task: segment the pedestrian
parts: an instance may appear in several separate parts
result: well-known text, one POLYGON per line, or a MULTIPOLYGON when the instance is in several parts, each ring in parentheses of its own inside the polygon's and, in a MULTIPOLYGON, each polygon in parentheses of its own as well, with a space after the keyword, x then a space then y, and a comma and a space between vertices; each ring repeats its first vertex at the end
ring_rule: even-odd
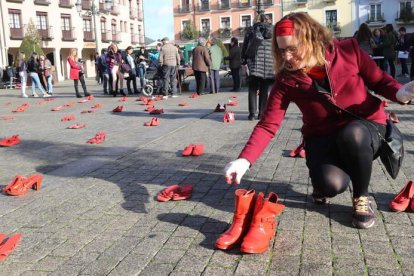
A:
POLYGON ((106 49, 102 49, 101 52, 101 54, 98 59, 98 67, 102 74, 102 81, 104 94, 108 94, 108 89, 109 75, 107 63, 106 64, 107 51, 106 49))
POLYGON ((26 57, 24 52, 20 52, 19 55, 19 60, 18 69, 20 78, 21 86, 21 97, 23 98, 27 98, 28 96, 25 91, 26 91, 27 75, 27 70, 28 66, 26 61, 25 60, 26 57))
POLYGON ((196 91, 199 96, 205 94, 204 90, 207 79, 206 73, 208 72, 211 65, 211 60, 210 55, 206 46, 206 39, 201 36, 198 40, 198 46, 193 49, 192 56, 192 67, 194 74, 196 82, 196 91))
POLYGON ((36 86, 39 89, 43 96, 44 97, 50 97, 50 95, 46 93, 41 84, 38 73, 40 70, 40 66, 37 52, 33 52, 31 57, 28 63, 28 71, 31 78, 32 84, 32 96, 35 97, 39 97, 35 90, 36 90, 36 86))
POLYGON ((210 86, 211 90, 210 92, 211 94, 216 93, 218 93, 220 88, 220 70, 223 59, 223 54, 222 50, 217 44, 217 40, 214 36, 211 40, 211 45, 212 45, 209 50, 211 59, 210 76, 210 86))
POLYGON ((245 35, 241 55, 247 64, 249 72, 248 80, 248 92, 249 96, 248 105, 249 112, 248 119, 253 121, 256 117, 255 116, 258 108, 258 114, 257 119, 261 119, 267 102, 269 86, 273 83, 274 79, 272 48, 272 29, 273 27, 266 15, 260 13, 255 20, 255 23, 245 35), (261 35, 264 38, 258 42, 256 38, 261 35), (259 97, 259 104, 257 109, 257 94, 259 97))
POLYGON ((118 82, 120 83, 120 87, 121 87, 120 91, 119 91, 121 95, 126 96, 126 95, 123 91, 123 77, 121 73, 120 75, 120 66, 122 62, 122 57, 120 53, 118 52, 118 48, 116 44, 112 43, 108 48, 108 53, 106 56, 106 63, 108 67, 109 75, 109 81, 110 87, 109 85, 110 94, 111 94, 115 97, 117 96, 118 92, 118 82))
POLYGON ((42 82, 43 86, 49 95, 53 95, 53 85, 52 80, 53 82, 53 76, 51 71, 52 65, 49 59, 43 55, 40 55, 39 58, 40 63, 39 78, 44 81, 42 82))
POLYGON ((136 58, 135 62, 137 67, 136 68, 137 73, 135 74, 139 77, 140 81, 140 92, 142 93, 145 86, 145 76, 146 68, 148 67, 148 63, 149 59, 148 52, 143 45, 136 56, 136 58))
POLYGON ((225 60, 229 60, 229 65, 231 72, 233 83, 233 87, 231 91, 234 92, 239 91, 241 86, 240 82, 240 78, 241 56, 241 50, 238 44, 238 40, 236 37, 232 37, 230 41, 230 43, 229 56, 224 58, 225 60))
POLYGON ((128 46, 126 49, 126 54, 124 60, 125 64, 128 64, 130 68, 129 75, 129 76, 127 79, 127 84, 128 94, 139 94, 136 82, 136 66, 135 61, 133 55, 132 57, 133 48, 132 46, 128 46), (133 93, 130 86, 131 80, 132 82, 134 92, 133 93))
POLYGON ((377 28, 373 30, 373 39, 375 44, 375 48, 373 50, 373 56, 378 58, 375 60, 378 66, 383 70, 384 70, 384 60, 382 47, 380 45, 384 44, 383 43, 383 38, 384 34, 382 30, 383 29, 377 28))
POLYGON ((378 47, 383 50, 384 62, 384 68, 386 72, 388 69, 388 64, 390 68, 390 73, 393 78, 395 78, 395 73, 396 71, 394 61, 396 57, 395 52, 396 42, 397 42, 395 37, 393 25, 388 23, 385 27, 385 35, 384 33, 383 43, 378 47))
POLYGON ((408 70, 407 61, 410 48, 410 35, 406 33, 406 28, 404 27, 400 27, 399 30, 399 36, 397 46, 398 44, 399 58, 401 66, 401 73, 398 77, 409 77, 408 70))
POLYGON ((70 52, 70 56, 67 59, 68 62, 70 66, 70 79, 74 79, 74 86, 77 98, 82 98, 82 96, 79 92, 78 87, 79 80, 80 81, 85 97, 91 96, 90 95, 87 91, 84 74, 84 61, 79 58, 78 59, 77 50, 78 49, 72 48, 70 52))
POLYGON ((290 103, 294 102, 302 113, 303 119, 302 131, 306 156, 306 164, 309 170, 315 203, 326 204, 330 198, 347 190, 351 180, 353 188, 353 207, 352 224, 358 228, 368 228, 374 225, 375 215, 370 202, 368 188, 370 181, 373 161, 380 152, 380 134, 384 137, 386 130, 386 115, 382 101, 367 91, 366 86, 375 93, 400 104, 409 103, 414 97, 414 82, 401 89, 402 85, 381 70, 367 53, 361 50, 356 39, 336 41, 330 31, 304 12, 290 13, 276 24, 273 37, 276 79, 271 91, 266 109, 261 121, 256 126, 238 159, 229 163, 224 169, 226 179, 230 185, 233 181, 237 184, 245 173, 255 162, 275 135, 281 124, 290 103), (358 119, 345 112, 340 112, 338 106, 355 114, 362 119, 358 119))
POLYGON ((162 93, 164 98, 168 97, 170 88, 171 90, 171 97, 178 97, 177 92, 177 69, 180 63, 180 58, 177 47, 176 47, 170 42, 168 37, 164 37, 162 40, 163 45, 160 51, 159 59, 160 65, 162 69, 163 81, 162 93))
POLYGON ((366 23, 362 23, 359 28, 356 38, 361 49, 368 53, 368 54, 372 56, 373 54, 373 49, 376 48, 376 45, 371 31, 366 23))
POLYGON ((103 77, 102 78, 103 71, 102 73, 99 63, 100 55, 97 51, 95 54, 95 72, 96 76, 95 78, 98 85, 99 85, 102 83, 103 77))

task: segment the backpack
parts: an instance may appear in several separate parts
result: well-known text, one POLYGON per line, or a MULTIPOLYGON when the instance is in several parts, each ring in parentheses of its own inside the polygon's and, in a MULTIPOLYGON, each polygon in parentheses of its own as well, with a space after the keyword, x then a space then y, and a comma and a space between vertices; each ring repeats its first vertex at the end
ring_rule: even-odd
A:
POLYGON ((265 39, 269 39, 272 37, 272 33, 270 29, 264 24, 259 24, 257 25, 252 27, 249 33, 247 34, 249 38, 245 53, 245 58, 254 58, 256 55, 257 50, 259 46, 263 44, 263 40, 265 39))

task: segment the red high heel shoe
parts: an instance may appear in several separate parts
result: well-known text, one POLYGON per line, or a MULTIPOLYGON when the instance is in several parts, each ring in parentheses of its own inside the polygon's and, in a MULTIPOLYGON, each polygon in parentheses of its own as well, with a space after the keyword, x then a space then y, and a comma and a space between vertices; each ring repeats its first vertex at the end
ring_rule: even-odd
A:
POLYGON ((195 146, 195 144, 191 144, 187 146, 186 146, 182 152, 182 156, 190 156, 192 153, 195 146))
POLYGON ((145 121, 144 126, 158 126, 160 123, 158 118, 154 117, 148 122, 146 122, 145 121))
POLYGON ((74 115, 69 115, 71 116, 66 116, 61 119, 62 122, 67 121, 72 121, 76 119, 74 115))
POLYGON ((200 96, 196 93, 192 93, 190 97, 188 98, 197 98, 200 96))
MULTIPOLYGON (((392 211, 396 212, 400 212, 404 211, 409 207, 410 203, 410 201, 412 202, 413 201, 414 193, 414 182, 410 180, 400 192, 401 193, 397 194, 389 206, 392 211)), ((413 205, 412 203, 411 205, 411 209, 412 209, 413 205)))
POLYGON ((117 106, 114 110, 113 108, 113 112, 122 112, 123 110, 123 106, 117 106))
POLYGON ((26 177, 18 175, 16 175, 12 181, 5 187, 1 190, 5 193, 9 193, 7 192, 11 190, 12 189, 16 189, 24 183, 27 179, 26 177))
POLYGON ((148 105, 144 110, 144 111, 148 111, 150 112, 156 109, 155 108, 153 105, 152 105, 148 105))
POLYGON ((0 140, 0 147, 10 147, 15 145, 20 144, 20 142, 19 135, 13 135, 13 136, 5 138, 6 139, 0 140))
POLYGON ((306 156, 305 150, 304 147, 304 142, 302 142, 299 146, 292 150, 289 154, 290 157, 298 157, 305 158, 306 156))
POLYGON ((189 184, 188 184, 181 187, 179 187, 179 189, 174 191, 172 196, 172 200, 176 201, 181 200, 183 200, 191 198, 193 189, 193 186, 189 184))
POLYGON ((0 243, 0 261, 1 261, 5 260, 8 256, 14 249, 19 243, 21 239, 21 234, 15 234, 8 239, 1 242, 0 243))
POLYGON ((106 132, 98 132, 95 136, 95 137, 88 140, 87 143, 92 144, 99 144, 104 142, 106 138, 106 132))
POLYGON ((35 174, 25 179, 22 179, 22 181, 17 183, 16 184, 5 191, 6 194, 14 196, 20 196, 25 194, 30 190, 28 189, 40 190, 41 184, 43 179, 43 175, 39 174, 35 174))
POLYGON ((168 187, 159 193, 156 198, 158 199, 156 200, 163 202, 171 200, 175 192, 179 190, 180 188, 180 186, 176 184, 175 184, 168 187))

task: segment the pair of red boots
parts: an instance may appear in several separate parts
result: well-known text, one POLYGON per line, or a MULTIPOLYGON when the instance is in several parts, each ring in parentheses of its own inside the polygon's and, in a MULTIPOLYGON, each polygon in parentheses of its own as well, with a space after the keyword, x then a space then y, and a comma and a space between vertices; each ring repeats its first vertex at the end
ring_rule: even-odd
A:
POLYGON ((40 190, 41 184, 43 179, 43 175, 39 174, 35 174, 28 177, 21 176, 19 175, 15 176, 13 180, 7 186, 3 188, 3 192, 9 195, 16 196, 20 196, 26 194, 30 189, 39 190, 40 190))
POLYGON ((144 126, 159 126, 160 124, 160 120, 158 118, 154 117, 148 122, 146 122, 145 121, 144 126))
POLYGON ((204 151, 204 145, 202 144, 190 144, 189 146, 185 147, 185 148, 182 152, 182 156, 199 156, 203 155, 204 151))
POLYGON ((405 186, 400 192, 400 193, 396 195, 392 202, 390 204, 390 209, 395 212, 400 212, 404 211, 409 210, 414 213, 414 183, 413 181, 409 181, 405 186))
POLYGON ((165 189, 157 195, 157 200, 163 202, 171 200, 177 201, 179 200, 183 200, 191 198, 193 189, 192 185, 189 184, 181 186, 174 184, 165 189))
POLYGON ((19 135, 14 135, 9 137, 2 139, 4 140, 0 140, 0 147, 10 147, 15 145, 20 144, 20 140, 19 135))
POLYGON ((21 234, 15 234, 8 238, 7 239, 7 235, 5 234, 0 233, 0 261, 1 261, 5 260, 8 256, 14 249, 19 243, 21 239, 21 234))
POLYGON ((262 253, 268 250, 271 241, 274 236, 277 225, 275 218, 284 208, 284 205, 277 203, 278 199, 278 194, 271 192, 266 199, 263 193, 256 194, 255 190, 237 189, 235 192, 235 209, 232 223, 228 230, 224 233, 216 240, 215 247, 222 250, 228 250, 240 245, 240 251, 246 253, 262 253))

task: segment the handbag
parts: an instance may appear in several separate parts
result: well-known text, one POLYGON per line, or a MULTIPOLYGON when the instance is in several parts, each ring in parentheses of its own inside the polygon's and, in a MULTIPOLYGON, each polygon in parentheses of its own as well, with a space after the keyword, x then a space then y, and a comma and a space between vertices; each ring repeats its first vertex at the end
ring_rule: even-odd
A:
POLYGON ((382 163, 386 169, 389 175, 395 180, 398 174, 404 158, 404 154, 403 137, 401 133, 394 123, 391 120, 387 119, 386 124, 386 132, 384 137, 382 135, 375 124, 371 121, 364 118, 360 117, 330 101, 330 100, 323 95, 328 93, 326 89, 321 86, 315 81, 312 82, 317 92, 323 99, 336 108, 357 119, 370 123, 377 131, 381 141, 379 152, 379 156, 382 163))

